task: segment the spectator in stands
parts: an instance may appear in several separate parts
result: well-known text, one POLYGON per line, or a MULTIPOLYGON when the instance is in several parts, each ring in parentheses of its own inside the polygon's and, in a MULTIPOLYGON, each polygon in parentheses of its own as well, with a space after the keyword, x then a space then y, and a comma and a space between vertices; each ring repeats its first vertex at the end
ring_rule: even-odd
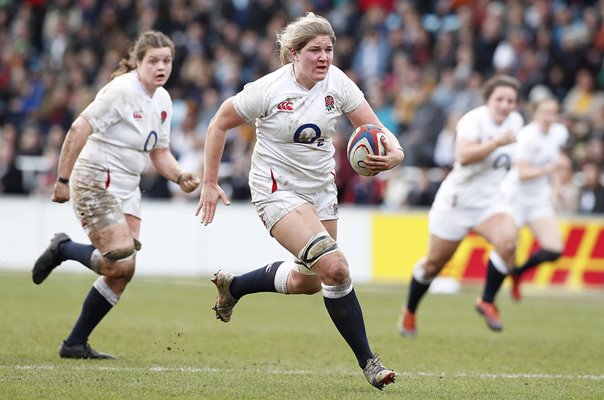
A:
POLYGON ((602 173, 599 165, 592 161, 585 161, 581 167, 581 171, 583 178, 583 182, 580 187, 578 211, 583 214, 604 213, 604 188, 601 177, 602 173))
POLYGON ((604 102, 604 98, 602 94, 595 91, 593 74, 587 69, 582 69, 577 72, 575 79, 575 83, 570 90, 564 99, 563 106, 564 112, 578 119, 586 120, 598 110, 600 110, 604 102))
POLYGON ((415 207, 430 207, 433 203, 440 183, 434 182, 430 177, 430 170, 429 165, 419 165, 419 174, 417 179, 407 196, 406 203, 408 206, 415 207))
POLYGON ((23 181, 23 174, 21 170, 16 167, 15 158, 16 157, 14 144, 7 140, 0 137, 0 193, 11 194, 23 194, 27 193, 23 181))
POLYGON ((178 163, 169 150, 169 140, 172 106, 170 96, 163 86, 170 76, 174 54, 174 43, 161 32, 149 31, 140 35, 131 50, 128 59, 123 59, 115 72, 114 79, 101 89, 92 103, 76 118, 68 132, 61 151, 57 178, 51 198, 53 202, 63 203, 72 199, 75 213, 92 244, 74 243, 66 233, 56 233, 49 245, 35 262, 32 273, 33 282, 40 285, 54 269, 66 260, 76 260, 99 275, 84 302, 80 316, 70 334, 61 344, 58 355, 63 358, 90 359, 105 359, 114 357, 92 349, 88 343, 88 337, 97 325, 119 300, 134 273, 136 252, 142 248, 138 239, 140 229, 141 211, 140 175, 149 159, 161 175, 177 183, 184 192, 192 192, 201 183, 196 175, 182 172, 178 163))

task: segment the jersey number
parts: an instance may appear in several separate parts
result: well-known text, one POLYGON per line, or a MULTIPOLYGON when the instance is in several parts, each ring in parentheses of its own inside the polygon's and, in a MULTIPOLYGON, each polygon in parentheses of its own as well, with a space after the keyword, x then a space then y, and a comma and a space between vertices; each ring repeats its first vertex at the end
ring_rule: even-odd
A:
POLYGON ((323 146, 325 138, 321 138, 321 130, 317 125, 308 123, 301 126, 297 129, 294 135, 293 139, 295 143, 312 144, 316 142, 318 146, 323 146))
POLYGON ((506 170, 510 170, 512 162, 510 156, 507 154, 501 154, 497 156, 493 162, 493 168, 496 169, 501 168, 505 168, 506 170))

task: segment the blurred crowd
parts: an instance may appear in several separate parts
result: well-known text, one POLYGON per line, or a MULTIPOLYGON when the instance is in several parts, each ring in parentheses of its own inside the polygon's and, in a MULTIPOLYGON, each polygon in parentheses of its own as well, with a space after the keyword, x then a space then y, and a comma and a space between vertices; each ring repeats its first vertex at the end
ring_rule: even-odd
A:
MULTIPOLYGON (((240 90, 243 85, 279 67, 275 35, 288 21, 310 10, 329 19, 337 34, 334 63, 355 80, 383 123, 398 136, 407 156, 402 166, 372 179, 356 175, 348 165, 344 149, 352 129, 344 118, 337 130, 337 179, 341 203, 368 204, 395 208, 429 206, 440 183, 452 166, 456 122, 464 112, 482 104, 481 84, 496 72, 516 76, 522 83, 521 113, 529 120, 531 103, 550 93, 560 100, 562 122, 568 126, 571 138, 566 149, 567 161, 559 172, 564 183, 556 195, 560 212, 604 212, 602 172, 604 165, 604 1, 517 0, 503 1, 473 0, 119 0, 0 0, 0 192, 48 196, 54 183, 60 147, 71 122, 96 95, 138 34, 151 28, 168 34, 177 45, 172 75, 166 86, 174 101, 171 146, 184 169, 202 172, 204 137, 209 122, 222 101, 240 90)), ((250 154, 255 137, 253 125, 230 131, 221 167, 221 184, 233 201, 250 199, 247 184, 250 154)), ((148 168, 140 185, 145 198, 184 199, 173 185, 148 168)))

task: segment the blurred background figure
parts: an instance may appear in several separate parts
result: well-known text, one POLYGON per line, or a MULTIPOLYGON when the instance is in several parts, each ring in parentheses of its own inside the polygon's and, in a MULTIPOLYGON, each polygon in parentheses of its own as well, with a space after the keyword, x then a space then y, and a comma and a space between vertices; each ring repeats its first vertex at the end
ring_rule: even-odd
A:
POLYGON ((26 192, 23 183, 23 172, 15 166, 15 158, 16 157, 14 144, 10 140, 2 139, 0 137, 0 193, 11 194, 25 194, 26 192))
POLYGON ((602 174, 600 166, 594 162, 590 161, 587 161, 581 165, 581 170, 583 181, 580 187, 579 194, 578 211, 583 214, 604 213, 604 188, 601 177, 602 174))

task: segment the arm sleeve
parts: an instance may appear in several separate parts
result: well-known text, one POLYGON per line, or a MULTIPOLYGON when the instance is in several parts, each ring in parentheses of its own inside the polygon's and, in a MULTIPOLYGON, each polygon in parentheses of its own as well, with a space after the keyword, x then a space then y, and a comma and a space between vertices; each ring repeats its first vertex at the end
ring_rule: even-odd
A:
POLYGON ((481 140, 481 130, 480 125, 477 118, 472 118, 477 115, 467 113, 458 121, 456 129, 456 134, 458 139, 463 139, 476 142, 481 140))
POLYGON ((109 84, 102 88, 99 92, 91 104, 89 104, 81 114, 90 124, 93 128, 93 131, 102 134, 111 126, 118 122, 122 117, 119 110, 118 103, 119 99, 124 97, 115 86, 109 84))
POLYGON ((243 90, 234 96, 233 101, 234 108, 243 119, 248 122, 253 121, 264 114, 264 91, 258 81, 249 83, 244 86, 243 90))
POLYGON ((343 89, 342 95, 343 97, 342 112, 347 113, 355 110, 362 103, 365 98, 363 93, 355 83, 342 72, 340 72, 341 78, 343 81, 341 86, 343 89))

